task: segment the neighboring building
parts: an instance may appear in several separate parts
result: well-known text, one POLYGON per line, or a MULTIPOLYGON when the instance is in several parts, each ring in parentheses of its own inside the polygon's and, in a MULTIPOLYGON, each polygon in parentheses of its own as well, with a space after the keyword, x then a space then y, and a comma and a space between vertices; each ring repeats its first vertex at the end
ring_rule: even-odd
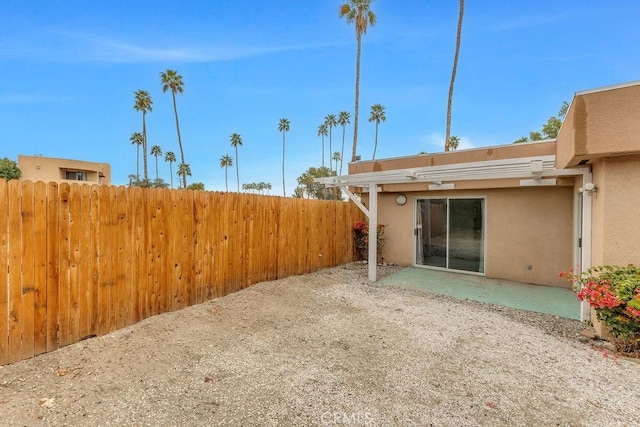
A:
MULTIPOLYGON (((384 224, 386 239, 383 256, 388 262, 478 274, 493 278, 569 288, 570 283, 557 275, 575 265, 585 268, 605 264, 640 264, 640 98, 640 81, 576 93, 556 140, 488 147, 427 155, 350 163, 348 176, 324 178, 319 181, 360 193, 371 223, 384 224)), ((375 279, 375 269, 370 266, 370 278, 375 279)))
POLYGON ((38 156, 30 156, 18 155, 18 166, 22 173, 21 180, 52 182, 56 182, 60 183, 65 182, 73 182, 106 185, 111 185, 111 169, 109 164, 66 159, 53 158, 38 156))

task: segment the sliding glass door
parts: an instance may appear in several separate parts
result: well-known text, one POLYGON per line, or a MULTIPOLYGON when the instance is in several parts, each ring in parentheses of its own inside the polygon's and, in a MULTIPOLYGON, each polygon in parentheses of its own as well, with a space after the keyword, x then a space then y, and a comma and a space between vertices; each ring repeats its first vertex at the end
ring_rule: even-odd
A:
POLYGON ((416 264, 419 265, 482 273, 484 272, 484 198, 441 198, 439 199, 427 199, 417 200, 416 211, 416 264))

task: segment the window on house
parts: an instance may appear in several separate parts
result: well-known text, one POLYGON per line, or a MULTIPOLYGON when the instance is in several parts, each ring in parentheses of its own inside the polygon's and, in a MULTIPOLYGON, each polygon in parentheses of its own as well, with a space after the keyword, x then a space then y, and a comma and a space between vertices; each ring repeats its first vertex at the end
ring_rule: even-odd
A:
POLYGON ((83 171, 66 171, 65 174, 65 178, 69 180, 87 181, 87 173, 83 171))

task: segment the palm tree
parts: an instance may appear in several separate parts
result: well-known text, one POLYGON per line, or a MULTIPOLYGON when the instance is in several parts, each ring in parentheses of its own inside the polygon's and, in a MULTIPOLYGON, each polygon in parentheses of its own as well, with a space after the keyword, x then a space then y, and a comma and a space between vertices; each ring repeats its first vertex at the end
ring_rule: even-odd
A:
MULTIPOLYGON (((181 76, 175 70, 167 69, 167 72, 160 72, 163 93, 166 93, 167 90, 171 90, 176 124, 177 134, 181 158, 181 164, 185 164, 184 154, 181 139, 176 101, 176 93, 183 93, 184 84, 181 76)), ((185 189, 187 185, 186 176, 182 176, 183 182, 183 186, 185 189)))
MULTIPOLYGON (((335 115, 333 114, 328 114, 325 118, 325 125, 327 125, 329 132, 329 153, 332 153, 332 128, 336 126, 337 126, 337 120, 335 115)), ((330 156, 330 171, 332 168, 332 159, 330 156)), ((337 163, 336 165, 336 170, 337 168, 337 163)))
POLYGON ((340 160, 341 162, 341 153, 337 151, 335 152, 334 152, 332 156, 332 160, 335 161, 336 167, 338 163, 340 160))
POLYGON ((449 139, 449 148, 451 151, 456 150, 459 146, 460 141, 459 137, 452 135, 449 139))
POLYGON ((352 161, 356 160, 357 139, 358 131, 359 101, 360 66, 361 48, 361 43, 362 35, 366 34, 368 26, 374 26, 376 23, 376 15, 369 9, 373 0, 347 0, 347 2, 340 6, 340 18, 345 17, 347 24, 354 23, 356 34, 357 45, 356 66, 355 93, 354 126, 354 135, 352 151, 352 161))
POLYGON ((386 121, 385 108, 382 104, 374 104, 371 108, 371 114, 370 112, 369 122, 374 122, 374 120, 376 124, 375 141, 373 155, 372 159, 375 159, 376 149, 377 151, 378 133, 378 127, 380 122, 386 121))
POLYGON ((144 176, 144 186, 148 186, 149 181, 148 178, 147 155, 147 145, 146 122, 146 115, 147 111, 152 112, 152 107, 153 103, 151 98, 148 92, 144 90, 138 90, 133 94, 135 95, 134 110, 142 112, 142 120, 143 152, 144 176))
POLYGON ((288 132, 290 128, 290 124, 289 120, 285 118, 281 118, 279 122, 278 131, 282 132, 283 142, 283 157, 282 168, 283 190, 283 196, 286 197, 285 180, 285 136, 286 132, 288 132))
POLYGON ((161 147, 157 145, 155 145, 151 147, 150 152, 151 155, 155 156, 156 174, 156 181, 159 177, 158 168, 158 156, 159 156, 163 155, 161 147))
POLYGON ((345 111, 343 111, 339 113, 338 118, 338 124, 342 126, 343 130, 342 137, 342 145, 340 161, 340 175, 342 175, 342 170, 344 154, 344 145, 345 139, 346 125, 350 123, 350 116, 349 112, 345 111))
POLYGON ((137 155, 136 160, 137 164, 136 169, 136 182, 139 181, 140 177, 139 172, 139 156, 140 146, 143 145, 143 138, 142 134, 138 132, 133 132, 130 138, 131 143, 137 147, 137 155))
POLYGON ((228 193, 228 178, 227 180, 228 174, 228 167, 233 166, 233 161, 232 157, 227 154, 227 155, 222 156, 220 159, 220 166, 225 168, 225 184, 226 190, 228 193))
POLYGON ((452 100, 458 60, 461 40, 461 34, 464 11, 464 0, 459 0, 460 5, 459 10, 459 14, 457 30, 456 45, 451 81, 449 90, 447 110, 447 118, 445 140, 445 151, 450 151, 450 134, 451 118, 452 100))
POLYGON ((189 164, 181 163, 178 168, 177 175, 183 178, 183 183, 185 179, 186 181, 186 176, 190 176, 192 175, 191 171, 190 166, 189 164))
POLYGON ((321 136, 322 140, 322 167, 324 168, 325 163, 324 154, 324 137, 328 135, 327 129, 327 125, 325 124, 321 124, 318 128, 318 136, 321 136))
POLYGON ((170 173, 171 187, 173 190, 173 178, 172 167, 172 163, 176 161, 176 159, 175 154, 171 151, 169 151, 165 153, 165 161, 169 162, 170 168, 170 173))
POLYGON ((236 133, 233 133, 230 138, 231 142, 231 144, 235 149, 235 154, 236 152, 235 158, 237 177, 237 191, 240 192, 239 175, 238 149, 238 146, 242 146, 242 140, 240 134, 236 133))

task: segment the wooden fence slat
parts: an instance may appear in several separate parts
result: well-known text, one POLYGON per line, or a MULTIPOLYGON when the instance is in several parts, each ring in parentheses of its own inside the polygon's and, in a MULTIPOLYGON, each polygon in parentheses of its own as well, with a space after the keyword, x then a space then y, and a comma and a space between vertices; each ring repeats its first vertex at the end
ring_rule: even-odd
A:
POLYGON ((169 285, 171 282, 168 254, 169 237, 168 220, 167 216, 170 210, 170 204, 171 202, 169 189, 161 189, 158 197, 159 207, 159 225, 159 232, 161 236, 158 261, 159 263, 159 290, 160 294, 159 303, 159 308, 162 313, 170 311, 170 304, 169 304, 171 292, 169 285))
POLYGON ((39 181, 34 184, 34 266, 35 268, 34 275, 34 354, 37 355, 46 352, 47 346, 47 291, 46 287, 47 275, 47 247, 46 243, 47 231, 47 188, 44 182, 39 181))
POLYGON ((0 365, 8 364, 9 346, 8 338, 9 334, 9 287, 8 274, 9 269, 8 258, 8 205, 7 180, 0 180, 0 231, 0 267, 2 274, 0 274, 0 365))
POLYGON ((132 255, 135 266, 135 274, 133 281, 135 293, 134 298, 136 302, 134 312, 134 323, 135 323, 145 318, 145 297, 147 288, 146 283, 146 275, 145 268, 147 259, 144 235, 146 231, 144 203, 144 199, 145 190, 141 188, 132 189, 135 195, 134 209, 135 221, 135 249, 132 255))
POLYGON ((109 188, 105 186, 100 186, 98 194, 100 200, 99 205, 99 219, 98 224, 100 228, 99 234, 100 238, 98 245, 99 256, 98 261, 99 280, 98 287, 98 331, 97 335, 102 335, 110 332, 109 328, 110 290, 111 275, 109 263, 109 245, 111 237, 109 233, 109 188))
POLYGON ((70 185, 69 202, 69 228, 70 236, 69 240, 70 246, 69 281, 69 343, 74 343, 79 341, 80 335, 79 328, 81 315, 80 310, 80 295, 79 272, 79 266, 81 262, 80 253, 80 242, 82 238, 82 227, 81 193, 79 184, 74 183, 70 185))
POLYGON ((126 299, 127 306, 126 313, 126 326, 133 325, 136 321, 137 293, 136 273, 137 269, 135 255, 138 249, 137 245, 136 226, 135 200, 136 196, 136 189, 130 187, 126 189, 127 199, 127 209, 126 213, 127 217, 126 226, 127 243, 126 247, 126 280, 127 284, 126 299))
POLYGON ((70 187, 68 183, 62 183, 59 187, 59 195, 60 193, 58 224, 59 246, 59 340, 59 345, 64 346, 72 343, 70 340, 70 290, 69 286, 70 268, 69 264, 71 256, 70 251, 70 226, 69 222, 70 210, 69 206, 70 202, 70 187))
POLYGON ((20 322, 22 339, 21 354, 21 359, 33 357, 34 353, 34 295, 35 285, 34 252, 35 248, 34 239, 34 186, 32 182, 22 182, 22 254, 21 258, 22 266, 22 307, 21 305, 22 319, 20 322))
POLYGON ((127 325, 128 307, 128 285, 129 285, 127 273, 128 269, 126 249, 128 247, 127 242, 127 197, 125 188, 121 186, 116 188, 116 202, 115 225, 116 230, 114 234, 117 247, 116 250, 116 260, 118 267, 116 279, 118 300, 117 303, 118 310, 116 318, 116 329, 121 329, 127 325))
POLYGON ((109 290, 109 304, 108 331, 111 332, 117 330, 117 319, 119 315, 120 308, 119 304, 120 300, 120 295, 119 295, 121 283, 118 262, 118 251, 117 228, 118 221, 117 212, 117 187, 113 186, 108 186, 108 197, 109 203, 107 229, 107 235, 109 236, 108 251, 108 262, 109 280, 108 284, 109 290))
POLYGON ((9 234, 8 245, 9 269, 9 326, 8 345, 9 349, 8 362, 11 363, 21 360, 22 348, 21 332, 22 312, 22 292, 21 271, 22 249, 22 188, 16 180, 12 180, 8 182, 8 201, 9 225, 8 230, 9 234))
POLYGON ((90 206, 90 224, 91 222, 90 232, 91 236, 89 240, 90 247, 88 256, 91 268, 88 287, 90 294, 88 298, 90 302, 89 331, 89 335, 97 335, 101 333, 100 328, 100 288, 101 290, 100 244, 102 237, 102 231, 100 215, 100 187, 93 184, 90 188, 91 197, 90 206))
POLYGON ((59 227, 58 223, 59 211, 59 201, 58 184, 53 182, 47 183, 47 234, 46 238, 47 258, 46 301, 47 306, 46 315, 46 350, 49 352, 58 348, 59 344, 58 336, 59 328, 59 269, 60 265, 59 254, 59 227))
POLYGON ((194 241, 193 274, 193 280, 191 287, 193 291, 190 305, 202 302, 202 267, 204 252, 203 244, 204 236, 203 221, 204 209, 201 197, 202 191, 193 191, 193 205, 194 241))
POLYGON ((79 336, 82 338, 93 334, 92 329, 93 317, 96 313, 93 310, 93 292, 92 269, 91 242, 92 237, 91 196, 91 185, 80 185, 80 214, 77 219, 79 230, 80 239, 79 246, 78 273, 79 295, 79 336))

